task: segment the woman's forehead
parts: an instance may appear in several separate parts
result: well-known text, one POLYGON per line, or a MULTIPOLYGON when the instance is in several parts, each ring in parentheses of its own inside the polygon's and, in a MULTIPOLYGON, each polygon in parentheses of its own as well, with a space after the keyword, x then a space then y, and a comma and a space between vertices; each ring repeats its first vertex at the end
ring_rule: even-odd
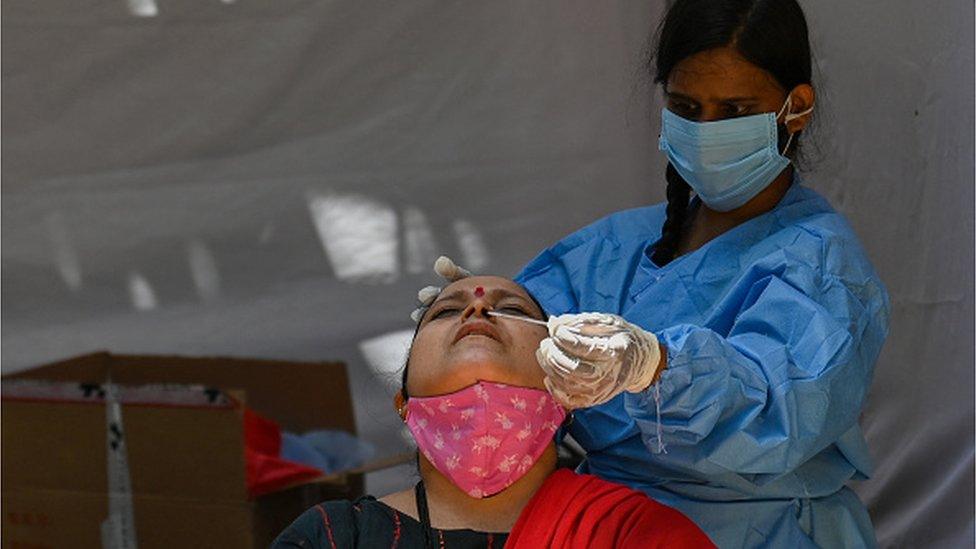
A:
POLYGON ((485 293, 492 293, 510 295, 527 300, 531 300, 524 288, 507 278, 496 276, 473 276, 456 281, 444 288, 437 300, 452 299, 467 297, 474 297, 478 288, 482 288, 485 293))
POLYGON ((667 84, 668 91, 685 92, 708 96, 702 98, 717 99, 723 97, 775 92, 779 90, 779 84, 768 72, 755 65, 730 48, 717 48, 695 54, 681 61, 672 71, 667 84))

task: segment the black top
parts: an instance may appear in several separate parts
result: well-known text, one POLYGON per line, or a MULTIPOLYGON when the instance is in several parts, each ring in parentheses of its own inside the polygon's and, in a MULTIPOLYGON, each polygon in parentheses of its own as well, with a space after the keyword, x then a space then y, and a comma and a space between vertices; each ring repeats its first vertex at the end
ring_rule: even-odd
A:
MULTIPOLYGON (((277 537, 272 544, 272 549, 297 548, 382 548, 425 549, 425 529, 421 522, 392 508, 369 495, 352 502, 346 500, 332 501, 319 504, 306 511, 277 537)), ((482 549, 502 549, 508 536, 508 533, 488 533, 465 529, 459 530, 444 530, 430 528, 431 545, 436 548, 457 549, 475 548, 482 549)))

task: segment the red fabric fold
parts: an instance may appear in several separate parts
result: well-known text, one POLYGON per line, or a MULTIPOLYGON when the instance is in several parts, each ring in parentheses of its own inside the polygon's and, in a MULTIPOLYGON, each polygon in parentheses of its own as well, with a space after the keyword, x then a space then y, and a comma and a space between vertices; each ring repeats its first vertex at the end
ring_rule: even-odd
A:
POLYGON ((588 475, 577 474, 567 469, 559 469, 550 476, 522 511, 505 544, 505 549, 538 547, 573 549, 628 548, 714 548, 714 544, 692 521, 676 510, 654 501, 641 492, 588 475))
POLYGON ((249 409, 244 408, 244 430, 247 491, 251 498, 270 493, 314 479, 323 475, 321 470, 306 465, 285 460, 280 458, 281 444, 281 434, 279 426, 273 421, 263 417, 249 409))

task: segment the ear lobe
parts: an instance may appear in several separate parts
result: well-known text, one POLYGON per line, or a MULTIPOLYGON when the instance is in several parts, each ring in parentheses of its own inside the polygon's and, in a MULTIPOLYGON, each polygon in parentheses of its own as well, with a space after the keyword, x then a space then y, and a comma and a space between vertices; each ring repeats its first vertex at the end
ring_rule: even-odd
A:
POLYGON ((407 414, 406 405, 406 400, 402 390, 396 392, 394 396, 394 406, 397 413, 400 416, 401 420, 406 421, 407 414))

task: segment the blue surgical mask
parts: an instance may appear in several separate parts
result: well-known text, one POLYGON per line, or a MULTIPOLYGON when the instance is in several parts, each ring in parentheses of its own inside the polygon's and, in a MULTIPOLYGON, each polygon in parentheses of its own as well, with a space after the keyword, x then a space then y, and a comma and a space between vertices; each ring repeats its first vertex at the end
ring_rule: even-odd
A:
POLYGON ((792 140, 792 133, 782 153, 778 149, 777 119, 786 111, 784 123, 809 113, 812 108, 800 113, 788 113, 792 99, 788 98, 779 113, 767 113, 709 122, 697 122, 685 119, 666 109, 662 110, 662 130, 658 147, 666 153, 671 164, 709 208, 719 211, 729 211, 742 206, 766 188, 791 162, 784 155, 792 140))

